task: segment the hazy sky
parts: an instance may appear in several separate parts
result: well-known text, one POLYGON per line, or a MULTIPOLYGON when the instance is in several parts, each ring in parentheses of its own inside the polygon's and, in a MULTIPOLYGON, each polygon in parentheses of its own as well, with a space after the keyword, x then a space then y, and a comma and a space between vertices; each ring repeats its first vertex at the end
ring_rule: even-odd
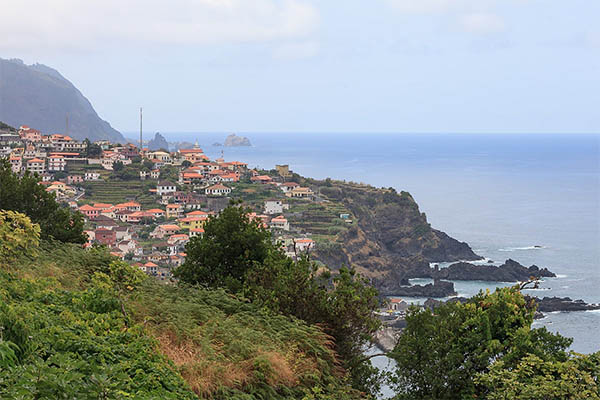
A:
POLYGON ((147 131, 296 131, 425 132, 600 132, 600 0, 160 0, 21 0, 4 1, 0 9, 0 58, 22 58, 26 63, 40 62, 56 68, 88 97, 100 115, 121 131, 137 130, 139 105, 144 107, 147 131))

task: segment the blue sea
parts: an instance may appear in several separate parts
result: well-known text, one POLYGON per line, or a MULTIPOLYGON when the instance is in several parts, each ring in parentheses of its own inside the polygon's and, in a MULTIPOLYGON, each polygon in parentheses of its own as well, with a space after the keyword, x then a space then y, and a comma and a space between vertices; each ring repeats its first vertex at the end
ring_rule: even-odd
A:
MULTIPOLYGON (((592 303, 600 303, 600 135, 564 134, 387 134, 365 133, 237 133, 250 138, 252 147, 226 148, 212 146, 214 142, 224 142, 226 133, 165 133, 168 141, 197 141, 209 156, 218 156, 223 151, 226 160, 237 160, 268 169, 277 164, 288 164, 292 170, 305 176, 362 182, 381 187, 392 187, 410 192, 432 225, 459 240, 468 242, 475 252, 498 263, 510 258, 528 266, 532 264, 548 268, 559 276, 543 281, 542 289, 531 293, 537 296, 566 296, 592 303)), ((587 353, 600 350, 600 312, 574 312, 570 313, 551 313, 534 324, 573 338, 572 350, 587 353)), ((484 288, 494 289, 498 284, 490 282, 454 282, 459 295, 469 296, 484 288)))

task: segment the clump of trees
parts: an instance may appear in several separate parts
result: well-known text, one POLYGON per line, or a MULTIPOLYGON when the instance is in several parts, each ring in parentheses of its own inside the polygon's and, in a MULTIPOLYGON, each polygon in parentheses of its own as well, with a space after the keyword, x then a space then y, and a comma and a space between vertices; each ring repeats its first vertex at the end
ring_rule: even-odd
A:
POLYGON ((270 232, 265 228, 260 220, 252 219, 248 216, 249 211, 236 203, 223 210, 219 216, 210 217, 204 226, 205 234, 192 239, 186 247, 186 262, 174 272, 183 283, 200 285, 210 288, 223 288, 232 293, 243 296, 275 313, 296 317, 312 324, 321 326, 334 340, 334 345, 342 365, 350 374, 355 388, 368 392, 374 392, 377 388, 376 370, 364 358, 362 350, 379 326, 379 322, 372 313, 378 306, 377 291, 353 270, 345 268, 334 274, 316 264, 305 255, 297 261, 290 259, 272 239, 270 232))
POLYGON ((452 302, 430 309, 412 309, 406 319, 407 325, 391 355, 397 362, 394 380, 399 399, 457 399, 474 398, 497 399, 598 399, 598 381, 600 369, 600 358, 598 353, 590 356, 574 355, 566 351, 573 340, 549 332, 545 328, 531 329, 536 305, 521 294, 518 287, 496 289, 494 293, 482 292, 465 303, 452 302))
POLYGON ((59 241, 83 244, 88 240, 83 232, 84 223, 82 214, 69 210, 57 203, 54 194, 47 192, 39 183, 39 177, 27 172, 21 177, 13 172, 7 160, 0 160, 0 209, 15 211, 27 215, 32 221, 41 227, 41 239, 54 239, 59 241))

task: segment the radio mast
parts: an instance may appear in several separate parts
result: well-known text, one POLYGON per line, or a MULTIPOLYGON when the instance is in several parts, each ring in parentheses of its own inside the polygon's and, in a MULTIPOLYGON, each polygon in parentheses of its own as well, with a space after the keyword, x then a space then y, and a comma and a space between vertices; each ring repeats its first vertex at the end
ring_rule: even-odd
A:
POLYGON ((143 149, 143 144, 142 129, 143 125, 142 124, 142 107, 140 107, 140 155, 143 149))

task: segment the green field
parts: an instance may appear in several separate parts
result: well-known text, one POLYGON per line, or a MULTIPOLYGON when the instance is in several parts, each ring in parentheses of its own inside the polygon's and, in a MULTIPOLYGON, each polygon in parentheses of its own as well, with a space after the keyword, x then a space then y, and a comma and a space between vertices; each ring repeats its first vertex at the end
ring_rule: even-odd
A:
POLYGON ((155 183, 148 183, 152 181, 121 181, 113 180, 108 182, 103 181, 91 182, 85 182, 82 186, 86 191, 91 190, 91 196, 85 195, 82 200, 87 203, 94 203, 98 202, 115 204, 125 202, 129 200, 134 200, 140 203, 143 209, 158 207, 157 197, 149 192, 149 188, 155 183))

